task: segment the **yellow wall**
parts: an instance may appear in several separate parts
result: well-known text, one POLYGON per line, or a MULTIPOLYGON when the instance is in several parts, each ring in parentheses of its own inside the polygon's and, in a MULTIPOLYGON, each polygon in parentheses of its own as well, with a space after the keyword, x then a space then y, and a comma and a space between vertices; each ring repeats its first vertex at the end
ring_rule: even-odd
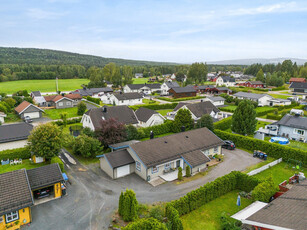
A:
POLYGON ((5 222, 5 214, 3 217, 3 221, 4 222, 0 223, 0 230, 6 230, 4 229, 12 230, 19 229, 21 224, 22 225, 32 222, 31 221, 31 211, 29 207, 22 209, 19 210, 19 222, 16 226, 15 222, 11 222, 7 224, 5 222), (11 226, 13 226, 9 228, 6 228, 6 225, 11 226), (24 221, 25 219, 25 223, 24 221))
POLYGON ((58 183, 54 185, 54 197, 56 198, 61 197, 62 193, 61 187, 61 183, 58 183))

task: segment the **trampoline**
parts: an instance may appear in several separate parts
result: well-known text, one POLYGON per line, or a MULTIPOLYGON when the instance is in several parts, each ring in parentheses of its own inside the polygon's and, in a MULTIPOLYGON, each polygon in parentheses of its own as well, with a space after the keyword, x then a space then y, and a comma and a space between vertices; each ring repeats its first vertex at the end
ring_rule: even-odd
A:
POLYGON ((278 143, 282 145, 286 145, 289 144, 289 140, 287 138, 281 137, 273 137, 269 140, 271 141, 269 142, 278 143))

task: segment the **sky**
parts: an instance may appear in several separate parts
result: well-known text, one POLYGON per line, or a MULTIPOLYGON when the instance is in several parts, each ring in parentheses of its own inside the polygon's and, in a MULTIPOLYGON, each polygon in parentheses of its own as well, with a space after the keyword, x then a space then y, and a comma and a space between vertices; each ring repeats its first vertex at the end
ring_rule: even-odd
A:
POLYGON ((175 62, 182 63, 203 62, 236 59, 257 58, 278 58, 282 57, 307 58, 307 0, 298 1, 244 0, 217 0, 213 1, 201 0, 71 0, 0 0, 0 46, 42 48, 61 50, 107 57, 141 60, 175 62))

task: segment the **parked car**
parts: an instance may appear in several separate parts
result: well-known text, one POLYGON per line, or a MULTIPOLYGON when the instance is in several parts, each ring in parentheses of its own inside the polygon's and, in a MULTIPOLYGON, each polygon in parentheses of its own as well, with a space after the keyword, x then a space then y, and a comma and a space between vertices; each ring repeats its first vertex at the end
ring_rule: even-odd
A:
POLYGON ((229 140, 225 140, 223 146, 222 144, 222 148, 225 148, 230 150, 234 150, 235 148, 235 144, 233 142, 229 140))
POLYGON ((29 116, 25 116, 24 119, 25 122, 28 123, 32 123, 33 121, 29 116))
POLYGON ((48 188, 42 188, 44 189, 40 189, 33 192, 34 194, 34 198, 39 199, 46 197, 48 197, 50 194, 50 189, 48 188))

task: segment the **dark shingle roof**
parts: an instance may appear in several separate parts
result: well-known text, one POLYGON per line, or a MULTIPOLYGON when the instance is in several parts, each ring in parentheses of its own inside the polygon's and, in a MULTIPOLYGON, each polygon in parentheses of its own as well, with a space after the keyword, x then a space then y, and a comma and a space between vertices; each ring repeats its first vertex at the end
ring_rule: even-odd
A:
POLYGON ((100 122, 102 121, 102 117, 104 117, 106 121, 107 120, 111 118, 114 118, 123 123, 127 125, 130 124, 137 124, 138 122, 137 118, 133 110, 128 107, 129 106, 123 105, 121 106, 109 106, 111 107, 106 106, 99 108, 95 108, 91 109, 86 112, 86 115, 89 115, 93 124, 95 128, 96 129, 100 127, 100 122), (104 108, 106 108, 106 112, 104 112, 104 108))
POLYGON ((135 140, 130 140, 132 141, 127 141, 114 144, 109 145, 110 148, 114 148, 114 149, 127 147, 131 145, 132 144, 140 142, 141 141, 135 140))
POLYGON ((225 98, 218 96, 214 96, 216 97, 208 97, 208 99, 210 99, 212 101, 225 101, 225 98))
POLYGON ((276 123, 278 125, 286 126, 295 128, 299 128, 307 130, 307 119, 306 117, 296 116, 294 114, 294 116, 287 114, 281 119, 281 120, 276 123))
POLYGON ((146 122, 149 120, 152 115, 157 114, 159 113, 155 111, 147 108, 142 107, 137 110, 136 111, 135 113, 139 121, 146 122))
POLYGON ((130 148, 134 150, 143 163, 148 167, 154 166, 160 164, 173 160, 177 159, 183 155, 197 150, 203 150, 212 148, 218 146, 222 145, 224 142, 209 130, 206 128, 201 128, 190 131, 183 132, 167 136, 157 138, 137 143, 131 145, 130 148))
POLYGON ((36 97, 42 96, 40 91, 33 91, 32 94, 36 97))
POLYGON ((307 180, 295 185, 289 190, 285 193, 254 214, 247 218, 247 220, 280 227, 291 229, 301 230, 305 230, 307 225, 306 213, 307 211, 307 180))
POLYGON ((127 84, 128 87, 133 90, 137 90, 142 88, 143 87, 147 87, 151 89, 159 89, 161 88, 161 84, 157 83, 153 84, 127 84))
POLYGON ((168 81, 164 83, 170 88, 179 87, 180 87, 178 83, 176 82, 172 82, 168 81))
POLYGON ((196 151, 189 152, 182 155, 182 156, 192 167, 196 167, 196 166, 204 164, 210 161, 210 160, 204 153, 199 150, 194 150, 196 151))
POLYGON ((303 89, 307 89, 307 82, 292 82, 290 86, 288 87, 290 88, 303 89))
POLYGON ((106 158, 112 167, 113 168, 115 168, 129 164, 131 164, 135 162, 133 158, 132 158, 130 154, 127 150, 128 149, 125 149, 116 151, 108 153, 101 155, 106 158))
POLYGON ((22 123, 0 125, 0 143, 4 143, 14 141, 22 140, 26 140, 30 134, 33 128, 34 127, 30 124, 22 122, 22 123))
POLYGON ((258 85, 261 84, 263 85, 264 83, 260 81, 248 81, 252 84, 258 85))
POLYGON ((205 102, 193 103, 181 103, 181 102, 175 107, 174 111, 176 111, 185 105, 195 116, 199 118, 200 117, 205 114, 211 114, 212 111, 216 113, 220 111, 220 110, 209 101, 203 101, 205 102))
POLYGON ((187 86, 185 87, 174 87, 170 89, 172 89, 176 92, 174 93, 183 93, 196 92, 196 90, 192 87, 187 86))
POLYGON ((91 95, 96 94, 102 92, 106 93, 107 92, 114 92, 112 91, 114 90, 109 87, 104 87, 100 88, 91 88, 79 89, 71 93, 78 93, 82 96, 93 96, 91 95))
POLYGON ((216 87, 216 89, 218 89, 220 91, 227 91, 232 92, 232 90, 226 87, 216 87))
POLYGON ((60 182, 64 180, 59 166, 58 163, 54 163, 56 164, 51 164, 44 166, 28 170, 27 171, 29 181, 31 189, 32 190, 38 189, 44 187, 60 182))
POLYGON ((208 88, 215 88, 215 86, 213 85, 201 85, 196 87, 200 90, 204 90, 208 88))
POLYGON ((243 92, 239 92, 233 95, 236 97, 240 97, 252 99, 257 99, 257 100, 265 96, 268 96, 272 98, 270 95, 266 94, 261 94, 251 93, 243 92))
POLYGON ((228 76, 221 76, 222 80, 223 78, 224 83, 225 81, 230 82, 235 82, 235 78, 232 78, 228 76))
POLYGON ((117 93, 113 95, 119 100, 127 100, 140 99, 144 97, 139 93, 133 92, 132 92, 130 93, 117 93))
POLYGON ((25 169, 20 169, 22 170, 18 170, 0 174, 0 216, 10 212, 18 210, 33 205, 33 199, 32 194, 27 177, 27 173, 25 169))

